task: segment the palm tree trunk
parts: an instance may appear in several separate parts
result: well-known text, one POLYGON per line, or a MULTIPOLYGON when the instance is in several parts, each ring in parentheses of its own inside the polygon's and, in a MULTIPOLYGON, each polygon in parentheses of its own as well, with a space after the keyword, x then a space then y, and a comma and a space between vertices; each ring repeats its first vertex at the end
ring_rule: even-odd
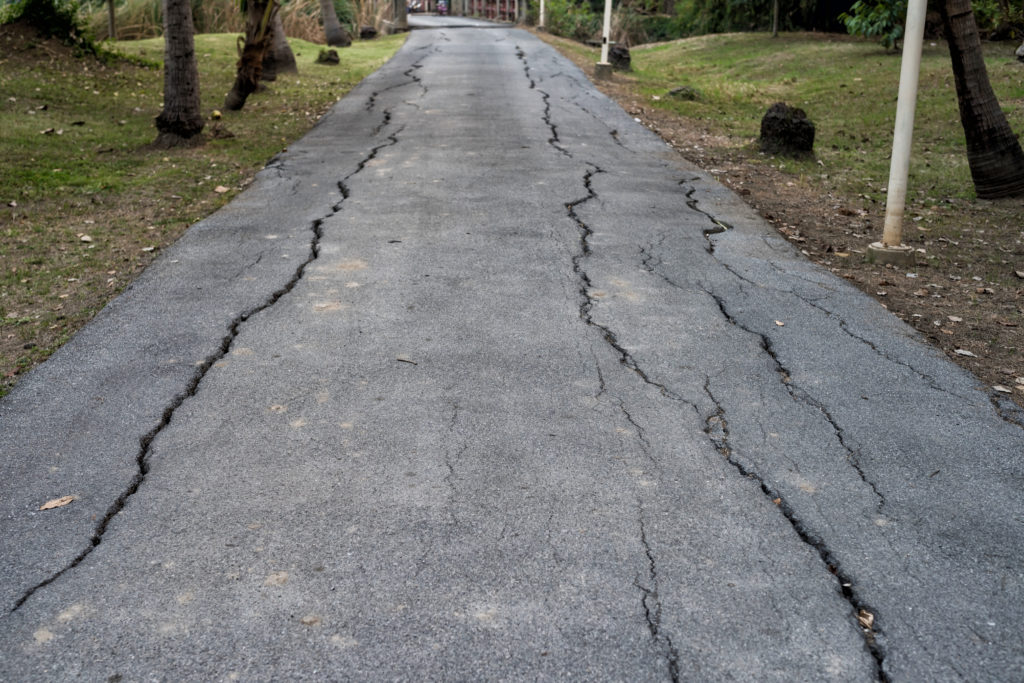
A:
POLYGON ((325 33, 326 43, 331 46, 347 47, 351 45, 352 40, 347 30, 344 29, 338 19, 332 0, 320 0, 321 19, 325 33))
POLYGON ((116 23, 115 18, 116 14, 115 11, 114 0, 107 0, 108 18, 108 39, 112 41, 116 40, 116 23))
POLYGON ((966 135, 968 160, 977 196, 986 199, 1014 196, 1024 196, 1024 152, 1006 119, 991 87, 982 54, 979 34, 969 0, 946 0, 940 6, 949 47, 958 97, 961 121, 966 135))
POLYGON ((165 63, 164 68, 164 105, 162 111, 155 121, 158 136, 154 144, 162 147, 201 144, 202 140, 201 132, 205 124, 200 108, 199 78, 195 56, 190 0, 164 0, 165 63))
POLYGON ((271 46, 265 51, 262 67, 261 81, 275 81, 278 73, 297 73, 298 71, 294 54, 291 49, 286 37, 280 13, 276 12, 270 25, 271 33, 271 46))
POLYGON ((248 0, 246 4, 246 34, 244 38, 239 37, 239 58, 235 82, 226 97, 224 107, 229 110, 241 110, 250 94, 257 90, 262 72, 263 59, 270 46, 271 34, 270 25, 278 8, 276 0, 248 0))

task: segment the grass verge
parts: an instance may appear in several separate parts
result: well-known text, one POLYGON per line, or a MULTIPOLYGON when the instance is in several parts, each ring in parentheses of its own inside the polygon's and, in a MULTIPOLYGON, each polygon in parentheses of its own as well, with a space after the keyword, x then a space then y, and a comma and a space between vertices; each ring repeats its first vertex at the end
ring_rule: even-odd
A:
MULTIPOLYGON (((944 42, 925 43, 903 242, 918 249, 917 266, 903 270, 867 264, 863 256, 868 244, 881 238, 901 58, 868 41, 846 36, 806 33, 770 35, 749 33, 705 36, 631 49, 633 71, 596 84, 628 112, 670 142, 682 154, 738 193, 808 257, 853 283, 918 330, 952 360, 975 373, 993 396, 1011 397, 1024 406, 1024 274, 1024 217, 1024 202, 1018 199, 989 202, 974 199, 948 52, 944 42), (760 154, 756 144, 763 113, 777 100, 803 108, 816 126, 815 157, 803 161, 760 154), (669 91, 687 85, 698 93, 696 99, 674 99, 669 91)), ((1013 58, 1014 45, 997 43, 984 46, 991 83, 1014 131, 1024 131, 1024 66, 1013 58)), ((570 40, 539 34, 591 74, 599 52, 570 40)))
MULTIPOLYGON (((290 39, 299 67, 299 75, 282 75, 264 91, 251 97, 243 111, 206 124, 207 143, 202 147, 170 151, 149 148, 156 135, 153 121, 162 108, 162 38, 107 44, 130 59, 79 58, 57 41, 38 39, 31 30, 15 24, 0 26, 0 131, 0 244, 0 396, 8 392, 18 376, 47 357, 114 297, 166 246, 176 240, 189 225, 215 211, 246 186, 267 161, 308 130, 333 103, 384 62, 402 45, 403 35, 356 43, 342 51, 339 67, 315 64, 321 45, 290 39)), ((196 35, 203 112, 219 109, 234 77, 235 34, 196 35)))

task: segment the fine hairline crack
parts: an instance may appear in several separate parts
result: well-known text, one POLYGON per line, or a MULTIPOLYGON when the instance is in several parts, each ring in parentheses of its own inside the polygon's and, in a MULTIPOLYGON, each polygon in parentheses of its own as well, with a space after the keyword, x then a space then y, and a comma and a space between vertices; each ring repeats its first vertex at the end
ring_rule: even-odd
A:
POLYGON ((658 573, 656 560, 650 544, 646 528, 645 513, 642 502, 638 502, 638 516, 640 535, 640 540, 647 562, 647 586, 637 577, 633 583, 642 593, 642 604, 648 629, 654 643, 663 649, 672 683, 677 683, 680 679, 678 650, 674 645, 669 635, 662 630, 661 626, 662 606, 658 591, 658 573))
POLYGON ((265 301, 246 310, 232 320, 217 349, 200 363, 182 392, 176 394, 162 412, 158 423, 140 438, 138 451, 135 457, 136 471, 127 486, 108 509, 96 526, 86 547, 65 566, 25 591, 8 612, 8 616, 16 612, 39 590, 52 583, 84 561, 102 542, 110 523, 125 507, 129 499, 139 490, 150 470, 149 459, 154 439, 170 425, 178 408, 187 400, 197 394, 200 384, 214 365, 228 354, 244 323, 253 316, 272 307, 301 281, 307 267, 319 257, 324 222, 337 214, 351 194, 346 182, 359 173, 385 148, 398 143, 397 135, 403 131, 403 127, 388 136, 387 141, 372 148, 368 155, 359 162, 354 170, 336 183, 343 199, 331 206, 330 211, 310 224, 311 237, 308 257, 298 266, 286 283, 272 293, 265 301))

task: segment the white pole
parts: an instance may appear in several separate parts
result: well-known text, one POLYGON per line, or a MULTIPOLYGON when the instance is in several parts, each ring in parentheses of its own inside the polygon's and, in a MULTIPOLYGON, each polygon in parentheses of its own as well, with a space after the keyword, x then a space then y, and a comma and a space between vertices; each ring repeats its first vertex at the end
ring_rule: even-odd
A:
MULTIPOLYGON (((894 139, 887 196, 886 215, 881 248, 906 252, 913 258, 913 248, 902 246, 902 221, 904 216, 913 129, 922 50, 924 25, 927 0, 909 0, 906 23, 894 134, 894 139)), ((880 243, 875 243, 876 250, 880 243)))
POLYGON ((538 28, 544 28, 545 24, 545 0, 540 0, 539 21, 538 28))
POLYGON ((611 25, 611 18, 612 0, 605 0, 603 23, 602 43, 600 64, 609 64, 609 49, 611 25))

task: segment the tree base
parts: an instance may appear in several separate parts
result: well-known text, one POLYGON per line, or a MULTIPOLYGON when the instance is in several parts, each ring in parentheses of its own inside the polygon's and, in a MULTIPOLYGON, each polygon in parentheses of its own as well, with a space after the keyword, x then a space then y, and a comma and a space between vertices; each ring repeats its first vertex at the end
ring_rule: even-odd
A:
POLYGON ((205 137, 200 132, 187 137, 173 132, 160 132, 150 147, 157 149, 189 148, 198 147, 204 145, 206 141, 205 137))

